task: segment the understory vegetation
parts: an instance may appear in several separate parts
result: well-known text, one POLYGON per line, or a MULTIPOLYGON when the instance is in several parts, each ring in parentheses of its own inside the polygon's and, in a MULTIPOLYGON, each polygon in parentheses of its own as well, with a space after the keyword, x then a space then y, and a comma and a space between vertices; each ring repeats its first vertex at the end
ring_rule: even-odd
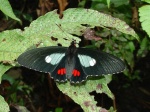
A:
POLYGON ((150 112, 150 89, 149 85, 150 75, 150 17, 150 0, 8 0, 0 0, 0 58, 0 112, 150 112), (68 47, 73 39, 78 43, 76 47, 85 47, 91 49, 96 49, 115 55, 124 61, 126 68, 122 73, 110 75, 106 75, 94 78, 91 77, 84 83, 76 85, 72 85, 69 81, 66 83, 59 83, 54 81, 49 74, 39 72, 20 66, 16 60, 18 56, 27 50, 38 47, 53 46, 63 46, 68 47))

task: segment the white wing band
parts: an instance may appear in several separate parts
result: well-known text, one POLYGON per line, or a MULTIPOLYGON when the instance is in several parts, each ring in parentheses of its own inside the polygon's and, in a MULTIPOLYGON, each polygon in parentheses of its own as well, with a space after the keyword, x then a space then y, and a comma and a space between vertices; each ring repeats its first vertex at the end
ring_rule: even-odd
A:
POLYGON ((58 64, 65 55, 65 53, 55 53, 50 55, 49 55, 45 57, 45 61, 46 63, 50 63, 50 64, 54 65, 58 64))
POLYGON ((90 57, 91 56, 83 55, 78 55, 78 57, 82 65, 82 66, 86 67, 93 66, 96 64, 96 60, 95 59, 90 57))

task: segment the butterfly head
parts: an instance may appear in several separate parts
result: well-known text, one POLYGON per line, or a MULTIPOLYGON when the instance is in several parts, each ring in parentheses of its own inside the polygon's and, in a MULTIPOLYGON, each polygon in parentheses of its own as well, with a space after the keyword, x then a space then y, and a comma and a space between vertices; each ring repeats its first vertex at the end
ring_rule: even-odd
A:
POLYGON ((76 43, 77 44, 75 40, 72 41, 70 46, 75 47, 76 47, 76 43))

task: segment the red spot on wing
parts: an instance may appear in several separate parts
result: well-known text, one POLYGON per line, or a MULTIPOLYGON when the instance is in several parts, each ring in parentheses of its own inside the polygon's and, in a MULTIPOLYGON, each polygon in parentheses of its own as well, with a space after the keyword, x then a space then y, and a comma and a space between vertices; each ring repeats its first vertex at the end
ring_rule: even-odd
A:
POLYGON ((73 72, 74 76, 77 76, 77 70, 74 70, 74 74, 73 72))
POLYGON ((60 75, 65 75, 66 73, 66 69, 64 68, 60 68, 59 70, 58 68, 57 74, 60 75))
POLYGON ((80 71, 79 71, 75 69, 72 71, 73 76, 76 76, 74 77, 79 76, 80 76, 80 71))
POLYGON ((60 69, 60 75, 63 75, 63 69, 64 68, 60 69))
POLYGON ((77 75, 78 76, 80 76, 80 72, 78 70, 77 75))
POLYGON ((57 74, 60 74, 60 68, 57 72, 57 74))

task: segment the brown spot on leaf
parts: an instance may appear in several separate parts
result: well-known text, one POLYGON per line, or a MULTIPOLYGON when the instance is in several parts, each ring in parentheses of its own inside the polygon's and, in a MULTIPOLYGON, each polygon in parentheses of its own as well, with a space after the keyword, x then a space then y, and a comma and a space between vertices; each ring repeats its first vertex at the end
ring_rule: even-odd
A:
POLYGON ((52 37, 50 38, 54 41, 57 41, 58 39, 59 38, 52 37))
POLYGON ((87 108, 88 107, 90 106, 90 101, 85 101, 84 104, 87 108))
POLYGON ((84 31, 84 35, 83 33, 85 39, 88 40, 93 40, 97 41, 103 39, 98 36, 96 36, 95 31, 89 28, 88 28, 84 31))
POLYGON ((37 47, 43 42, 39 42, 35 44, 36 46, 37 47))
POLYGON ((77 94, 78 93, 74 92, 74 95, 77 96, 77 94))
POLYGON ((61 46, 63 45, 59 43, 56 45, 61 46))
POLYGON ((102 87, 101 83, 100 85, 99 83, 96 88, 99 89, 103 88, 102 87))
POLYGON ((69 39, 63 38, 64 40, 68 40, 69 39))
POLYGON ((101 107, 100 112, 107 112, 109 111, 104 108, 102 108, 101 107))
POLYGON ((6 41, 6 39, 3 39, 2 42, 6 41))
POLYGON ((4 61, 0 61, 0 63, 3 63, 3 65, 11 65, 12 63, 13 62, 6 60, 2 60, 4 61))
POLYGON ((91 107, 91 110, 95 111, 95 105, 93 105, 91 101, 85 101, 84 104, 86 107, 91 107))

